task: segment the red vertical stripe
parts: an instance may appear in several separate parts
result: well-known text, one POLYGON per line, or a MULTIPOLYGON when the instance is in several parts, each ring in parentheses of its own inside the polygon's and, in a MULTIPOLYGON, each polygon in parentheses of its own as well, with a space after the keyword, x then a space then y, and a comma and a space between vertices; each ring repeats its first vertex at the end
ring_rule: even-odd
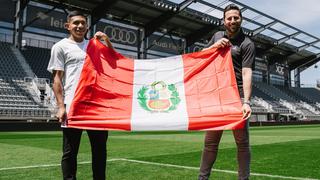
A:
POLYGON ((241 102, 238 91, 229 47, 224 49, 212 49, 195 53, 183 55, 184 69, 184 76, 185 92, 188 116, 189 116, 189 130, 217 130, 242 128, 244 124, 244 120, 242 119, 241 102))
POLYGON ((87 55, 75 94, 68 116, 68 127, 71 127, 84 129, 107 130, 131 130, 130 124, 132 103, 134 68, 134 63, 132 59, 128 59, 104 45, 99 40, 90 40, 87 49, 87 55))

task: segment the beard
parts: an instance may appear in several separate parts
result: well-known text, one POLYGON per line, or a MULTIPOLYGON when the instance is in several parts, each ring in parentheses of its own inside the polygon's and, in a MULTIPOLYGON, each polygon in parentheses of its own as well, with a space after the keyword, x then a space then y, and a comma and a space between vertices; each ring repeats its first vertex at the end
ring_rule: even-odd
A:
POLYGON ((240 25, 232 25, 230 26, 225 26, 225 30, 226 29, 228 33, 232 34, 237 33, 240 29, 240 25))

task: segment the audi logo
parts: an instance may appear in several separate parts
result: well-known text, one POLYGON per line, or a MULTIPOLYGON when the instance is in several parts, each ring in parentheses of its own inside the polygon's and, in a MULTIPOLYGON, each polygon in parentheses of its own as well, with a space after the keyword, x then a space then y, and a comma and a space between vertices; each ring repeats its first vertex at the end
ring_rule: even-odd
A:
POLYGON ((276 72, 280 74, 280 75, 284 75, 284 67, 277 65, 276 66, 276 72))
POLYGON ((107 26, 104 27, 104 33, 106 33, 109 37, 111 41, 113 41, 130 44, 130 45, 134 45, 135 44, 137 40, 137 36, 135 32, 131 30, 126 29, 122 29, 118 27, 115 27, 107 25, 107 26))

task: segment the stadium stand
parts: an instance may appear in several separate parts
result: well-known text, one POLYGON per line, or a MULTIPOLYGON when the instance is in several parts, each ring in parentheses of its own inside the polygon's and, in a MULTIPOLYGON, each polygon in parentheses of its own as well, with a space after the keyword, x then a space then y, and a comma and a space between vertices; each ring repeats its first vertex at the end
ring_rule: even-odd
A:
POLYGON ((26 73, 15 56, 11 49, 10 44, 4 42, 0 42, 0 99, 0 118, 5 118, 7 119, 11 117, 31 118, 36 117, 51 117, 51 111, 45 106, 41 102, 37 89, 32 87, 29 83, 25 82, 26 73))
MULTIPOLYGON (((300 90, 304 88, 287 88, 283 86, 271 85, 261 82, 254 82, 253 85, 254 86, 253 91, 253 96, 257 98, 261 98, 261 101, 265 101, 266 105, 263 107, 269 107, 267 112, 274 111, 279 113, 288 114, 294 114, 301 117, 299 119, 313 119, 320 120, 320 113, 319 108, 315 106, 317 102, 312 102, 307 100, 306 98, 290 89, 296 89, 300 90)), ((305 94, 312 94, 310 93, 316 94, 320 92, 314 88, 305 88, 311 91, 305 94)), ((253 101, 256 102, 258 101, 253 101)), ((258 104, 260 103, 255 103, 258 104)))
POLYGON ((44 78, 51 79, 51 74, 46 70, 50 56, 50 49, 41 48, 35 47, 27 46, 21 51, 23 55, 32 69, 36 76, 40 78, 44 78))
POLYGON ((254 82, 253 85, 253 96, 256 97, 260 98, 266 102, 270 108, 271 109, 268 109, 272 111, 277 109, 278 111, 276 112, 284 112, 289 113, 289 111, 285 111, 288 109, 286 108, 280 104, 278 100, 280 100, 273 94, 276 94, 272 91, 270 91, 271 93, 269 94, 268 90, 263 87, 268 85, 261 82, 254 82))
POLYGON ((9 78, 13 77, 23 79, 26 75, 19 62, 15 57, 15 56, 11 50, 10 48, 10 44, 2 42, 0 43, 1 55, 1 62, 0 60, 1 66, 0 65, 1 70, 0 73, 0 77, 5 78, 9 78))
POLYGON ((294 87, 289 89, 291 90, 297 94, 298 95, 305 98, 309 101, 313 103, 317 103, 318 102, 319 104, 320 100, 320 91, 318 89, 314 88, 300 88, 294 87))

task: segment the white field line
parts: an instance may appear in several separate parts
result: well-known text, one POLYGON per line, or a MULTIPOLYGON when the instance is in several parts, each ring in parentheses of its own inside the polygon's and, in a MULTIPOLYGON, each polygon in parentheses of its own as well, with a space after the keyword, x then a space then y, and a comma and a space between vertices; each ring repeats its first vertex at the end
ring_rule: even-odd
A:
MULTIPOLYGON (((39 168, 50 167, 54 167, 61 166, 61 164, 44 164, 46 165, 41 165, 25 166, 12 167, 4 168, 0 168, 0 171, 11 170, 24 169, 39 168)), ((81 162, 78 162, 78 164, 89 164, 92 162, 90 161, 85 161, 81 162)), ((124 159, 111 159, 109 160, 106 161, 109 162, 122 160, 124 159)))
MULTIPOLYGON (((181 168, 186 169, 199 170, 199 167, 182 166, 178 165, 168 164, 163 163, 159 163, 144 161, 135 160, 125 159, 120 159, 124 161, 139 163, 144 164, 145 164, 161 166, 170 167, 181 168)), ((274 178, 283 179, 300 180, 320 180, 318 179, 314 179, 298 177, 283 176, 277 175, 266 174, 256 173, 250 173, 250 175, 254 176, 258 176, 274 178)), ((221 172, 226 173, 232 174, 236 174, 239 172, 235 171, 225 170, 217 169, 213 169, 213 171, 221 172)))
MULTIPOLYGON (((136 160, 126 159, 121 158, 119 159, 113 159, 107 160, 108 162, 117 161, 124 161, 137 163, 144 164, 159 166, 170 167, 178 168, 195 170, 199 170, 199 167, 194 167, 177 165, 162 163, 151 162, 145 161, 136 160)), ((255 176, 267 177, 281 179, 301 180, 320 180, 320 179, 314 179, 299 177, 284 176, 267 174, 257 173, 250 173, 250 175, 255 176)), ((10 170, 23 169, 37 168, 48 167, 53 167, 60 166, 60 164, 49 164, 45 165, 40 165, 28 166, 12 167, 4 168, 0 168, 0 171, 10 170)), ((237 171, 225 170, 217 169, 213 169, 213 171, 227 173, 231 174, 235 174, 239 173, 237 171)), ((86 161, 82 162, 77 163, 79 164, 87 164, 92 163, 89 161, 86 161)))

